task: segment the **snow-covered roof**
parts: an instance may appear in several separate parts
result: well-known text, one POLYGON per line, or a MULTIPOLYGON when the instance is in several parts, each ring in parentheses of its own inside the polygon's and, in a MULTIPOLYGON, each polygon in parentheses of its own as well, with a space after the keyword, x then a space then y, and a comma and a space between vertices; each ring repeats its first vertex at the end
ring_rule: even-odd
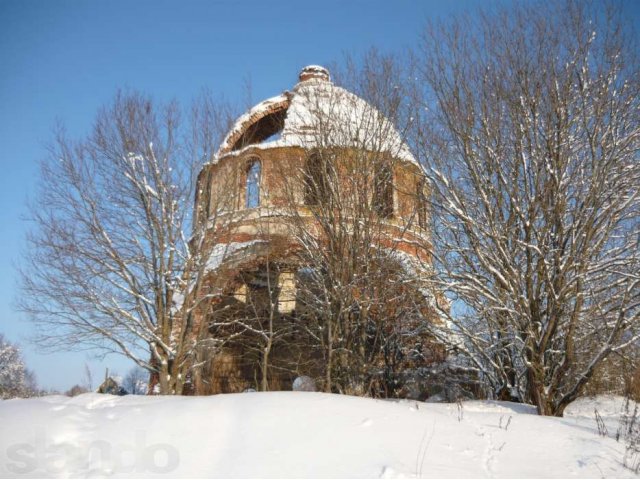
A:
POLYGON ((395 126, 376 108, 358 96, 332 83, 328 71, 322 67, 313 65, 304 68, 300 74, 300 81, 292 90, 263 101, 241 116, 235 123, 218 150, 214 161, 227 154, 249 147, 269 148, 284 146, 299 146, 305 148, 332 147, 354 147, 376 152, 386 152, 396 158, 417 163, 395 126))

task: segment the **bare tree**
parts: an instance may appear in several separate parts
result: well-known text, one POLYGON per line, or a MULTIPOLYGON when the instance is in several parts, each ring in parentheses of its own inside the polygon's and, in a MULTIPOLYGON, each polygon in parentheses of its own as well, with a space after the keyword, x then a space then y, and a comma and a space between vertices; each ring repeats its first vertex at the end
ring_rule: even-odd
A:
POLYGON ((81 386, 85 388, 88 391, 93 391, 93 376, 90 368, 87 362, 84 365, 84 371, 81 383, 81 386))
POLYGON ((455 301, 450 317, 458 340, 448 342, 465 353, 472 369, 489 384, 495 395, 535 403, 540 414, 561 415, 566 405, 578 396, 597 368, 611 353, 637 347, 640 336, 639 168, 640 126, 639 76, 635 41, 620 18, 625 14, 618 3, 559 2, 518 5, 469 19, 463 18, 428 28, 418 60, 425 86, 420 136, 416 142, 428 169, 434 196, 434 228, 441 285, 455 301))
POLYGON ((281 346, 291 353, 295 348, 291 334, 294 326, 283 318, 287 310, 283 307, 287 293, 283 287, 282 280, 288 274, 291 267, 283 262, 278 255, 277 241, 270 234, 268 225, 258 227, 258 236, 269 240, 269 247, 251 263, 243 262, 242 272, 219 270, 217 277, 227 282, 220 303, 213 308, 207 323, 210 336, 208 343, 215 346, 207 350, 205 358, 213 358, 216 353, 226 349, 234 354, 236 363, 256 372, 255 388, 264 391, 281 388, 272 374, 274 370, 287 371, 289 366, 277 353, 281 346))
MULTIPOLYGON (((20 306, 38 326, 38 343, 46 348, 92 348, 124 355, 153 374, 160 393, 180 393, 189 374, 186 370, 195 347, 192 332, 198 326, 194 319, 201 297, 199 293, 211 246, 204 241, 206 229, 221 230, 216 221, 218 212, 228 209, 230 196, 217 196, 215 202, 201 202, 206 208, 207 222, 193 223, 191 207, 195 173, 202 163, 210 159, 216 143, 227 126, 228 111, 205 94, 196 102, 187 122, 181 123, 178 104, 157 105, 150 98, 138 93, 118 93, 113 102, 99 112, 91 133, 83 140, 71 142, 60 128, 49 155, 42 163, 39 194, 30 207, 34 229, 28 238, 29 248, 22 273, 22 292, 20 306)), ((209 192, 195 192, 200 198, 209 192)))
POLYGON ((361 395, 388 396, 402 395, 403 375, 442 359, 442 353, 430 342, 425 324, 436 319, 432 308, 433 294, 424 289, 419 269, 428 264, 427 233, 418 226, 415 187, 424 175, 405 145, 411 108, 399 79, 403 77, 399 64, 372 51, 360 62, 349 60, 338 78, 347 88, 359 94, 360 99, 342 88, 321 84, 297 89, 305 110, 312 113, 306 160, 301 164, 282 164, 282 189, 287 195, 291 233, 299 247, 298 254, 302 267, 297 286, 302 305, 299 326, 311 350, 321 357, 323 378, 318 379, 324 390, 361 395), (420 253, 408 245, 419 245, 420 253))

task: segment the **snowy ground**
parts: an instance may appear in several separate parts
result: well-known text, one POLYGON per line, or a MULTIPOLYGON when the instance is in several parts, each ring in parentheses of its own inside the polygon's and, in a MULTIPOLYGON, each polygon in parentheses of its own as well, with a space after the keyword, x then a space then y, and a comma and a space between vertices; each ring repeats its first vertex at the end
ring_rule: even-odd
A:
POLYGON ((621 465, 625 446, 611 438, 598 437, 593 411, 595 406, 606 419, 612 436, 615 432, 621 399, 606 397, 594 400, 582 399, 570 407, 564 419, 538 417, 531 407, 503 402, 475 401, 459 405, 387 401, 317 393, 277 392, 195 397, 116 397, 91 393, 72 398, 57 396, 0 402, 0 476, 115 477, 167 476, 178 477, 541 477, 635 477, 621 465))

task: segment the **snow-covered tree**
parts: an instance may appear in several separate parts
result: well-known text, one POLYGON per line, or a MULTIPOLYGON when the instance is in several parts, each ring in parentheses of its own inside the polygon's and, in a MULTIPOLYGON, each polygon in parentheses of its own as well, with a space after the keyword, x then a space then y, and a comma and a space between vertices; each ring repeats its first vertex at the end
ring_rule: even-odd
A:
POLYGON ((405 376, 442 359, 442 352, 430 342, 426 324, 436 319, 431 307, 434 295, 426 289, 418 269, 428 266, 427 233, 418 226, 417 204, 413 195, 422 173, 405 144, 412 109, 401 81, 403 69, 395 59, 372 51, 360 60, 348 59, 343 69, 335 69, 337 82, 347 88, 317 85, 298 89, 303 107, 289 114, 312 119, 306 129, 308 151, 305 165, 294 167, 282 162, 283 191, 287 192, 290 221, 290 234, 298 246, 302 268, 296 286, 302 308, 299 338, 304 338, 310 348, 323 358, 323 378, 317 379, 321 389, 359 395, 386 396, 405 395, 405 376), (416 236, 425 241, 415 243, 416 236), (307 209, 298 208, 302 201, 307 209), (420 265, 420 255, 426 260, 420 265))
MULTIPOLYGON (((199 292, 209 246, 202 244, 206 228, 223 231, 216 221, 216 212, 227 209, 232 197, 220 197, 209 203, 209 222, 194 230, 191 222, 194 178, 202 163, 210 160, 221 133, 226 129, 227 111, 204 94, 194 105, 187 122, 181 122, 181 112, 175 103, 160 105, 140 93, 118 93, 113 102, 100 111, 89 135, 80 141, 71 141, 60 128, 47 158, 42 163, 39 193, 29 208, 34 228, 28 239, 29 248, 22 274, 21 307, 38 326, 38 344, 49 349, 72 348, 94 348, 127 356, 139 366, 154 374, 161 393, 180 393, 189 372, 184 369, 195 348, 191 333, 194 327, 193 313, 202 297, 199 292)), ((194 192, 201 197, 207 192, 194 192)))
POLYGON ((124 378, 122 385, 125 390, 130 394, 135 395, 143 395, 148 392, 149 376, 149 372, 143 369, 138 366, 134 366, 127 374, 124 378))
POLYGON ((26 369, 19 348, 15 345, 6 340, 4 336, 0 333, 0 398, 4 399, 18 397, 26 397, 34 395, 36 392, 35 379, 32 372, 26 369))
POLYGON ((440 285, 455 301, 450 320, 457 334, 454 346, 465 352, 478 377, 486 380, 496 395, 534 403, 541 414, 561 415, 566 405, 577 397, 603 360, 613 353, 636 347, 640 333, 640 89, 636 42, 624 25, 618 3, 559 2, 511 6, 499 11, 436 25, 426 32, 419 62, 425 87, 421 137, 417 141, 431 177, 434 196, 434 242, 442 278, 440 285))

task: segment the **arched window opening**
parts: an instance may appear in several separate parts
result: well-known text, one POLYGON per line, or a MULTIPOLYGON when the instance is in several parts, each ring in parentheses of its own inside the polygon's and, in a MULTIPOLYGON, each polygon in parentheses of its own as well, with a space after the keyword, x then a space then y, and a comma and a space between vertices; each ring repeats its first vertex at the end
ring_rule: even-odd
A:
POLYGON ((261 172, 261 164, 260 160, 256 159, 249 164, 246 175, 245 205, 246 208, 257 208, 260 204, 260 194, 261 172))
POLYGON ((416 197, 417 203, 416 208, 417 210, 418 224, 420 228, 425 229, 427 228, 428 214, 428 207, 426 187, 426 183, 424 179, 419 179, 416 185, 416 197))
POLYGON ((389 164, 385 162, 379 165, 376 169, 374 183, 374 192, 373 205, 376 212, 380 217, 385 218, 391 217, 393 214, 393 177, 392 170, 389 164))
POLYGON ((230 150, 233 151, 241 149, 249 145, 262 143, 266 141, 271 141, 276 139, 281 133, 284 127, 284 123, 286 116, 288 103, 270 113, 260 118, 256 121, 245 128, 243 132, 233 144, 230 150))
POLYGON ((329 162, 322 156, 316 152, 308 156, 305 167, 304 175, 305 187, 305 205, 321 205, 327 203, 329 195, 329 162))
POLYGON ((209 218, 211 206, 211 178, 210 169, 205 175, 205 170, 202 170, 198 176, 197 181, 197 186, 194 200, 197 222, 200 226, 209 218))

